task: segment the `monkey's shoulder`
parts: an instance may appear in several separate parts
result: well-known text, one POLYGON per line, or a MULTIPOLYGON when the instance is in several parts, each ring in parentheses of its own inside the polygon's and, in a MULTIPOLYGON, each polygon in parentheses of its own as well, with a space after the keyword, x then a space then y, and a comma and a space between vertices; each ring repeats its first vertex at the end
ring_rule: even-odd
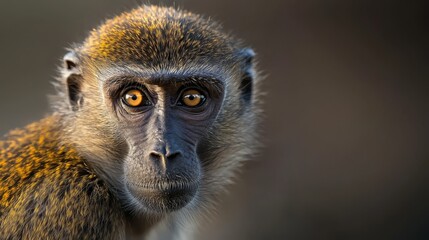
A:
POLYGON ((5 236, 23 238, 31 238, 36 236, 42 239, 49 238, 77 238, 94 239, 98 236, 114 236, 119 236, 122 214, 119 204, 104 182, 98 178, 74 149, 60 144, 60 135, 56 117, 50 117, 21 129, 10 132, 6 140, 0 143, 0 236, 5 236))
POLYGON ((82 182, 88 182, 94 180, 95 176, 86 165, 84 161, 72 148, 64 146, 60 142, 60 134, 58 130, 58 125, 55 121, 56 117, 52 116, 37 122, 33 123, 21 129, 17 129, 8 133, 5 140, 0 142, 0 193, 1 199, 0 204, 0 208, 8 205, 11 198, 17 195, 17 192, 21 191, 25 188, 30 188, 40 184, 48 180, 54 183, 66 183, 70 184, 78 178, 82 182))

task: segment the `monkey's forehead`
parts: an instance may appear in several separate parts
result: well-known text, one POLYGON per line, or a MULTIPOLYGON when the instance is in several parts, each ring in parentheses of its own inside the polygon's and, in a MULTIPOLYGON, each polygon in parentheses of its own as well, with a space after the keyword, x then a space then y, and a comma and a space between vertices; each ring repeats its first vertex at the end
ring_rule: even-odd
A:
POLYGON ((233 57, 233 53, 237 48, 237 42, 227 35, 222 32, 220 26, 216 23, 191 13, 170 8, 151 6, 143 6, 129 12, 126 12, 112 19, 108 20, 98 28, 93 30, 90 35, 83 44, 82 51, 88 57, 95 60, 122 61, 132 61, 147 65, 156 65, 169 63, 176 64, 185 64, 190 61, 203 60, 209 56, 212 60, 218 58, 224 60, 229 56, 233 57))

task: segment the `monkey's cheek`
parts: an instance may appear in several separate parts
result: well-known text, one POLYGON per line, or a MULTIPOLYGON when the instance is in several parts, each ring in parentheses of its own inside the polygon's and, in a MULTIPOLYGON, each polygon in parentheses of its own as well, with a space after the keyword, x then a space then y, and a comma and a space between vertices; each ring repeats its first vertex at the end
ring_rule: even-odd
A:
POLYGON ((156 213, 164 213, 169 212, 176 211, 184 207, 193 200, 198 190, 198 183, 180 184, 180 186, 172 185, 174 184, 165 183, 163 188, 160 187, 156 188, 146 188, 128 184, 128 188, 132 196, 140 202, 145 209, 151 212, 156 213))

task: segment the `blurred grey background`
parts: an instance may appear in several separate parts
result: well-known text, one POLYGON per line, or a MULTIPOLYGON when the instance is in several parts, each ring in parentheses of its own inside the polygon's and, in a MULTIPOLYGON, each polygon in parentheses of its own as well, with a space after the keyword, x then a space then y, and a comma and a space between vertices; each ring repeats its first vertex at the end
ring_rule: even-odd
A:
MULTIPOLYGON (((219 215, 212 223, 203 226, 201 239, 293 239, 429 239, 429 112, 428 3, 412 1, 365 1, 330 0, 326 1, 270 0, 222 0, 212 1, 179 0, 160 2, 166 5, 174 5, 215 18, 257 51, 260 68, 267 77, 264 87, 267 93, 265 106, 266 120, 261 127, 265 133, 261 137, 266 146, 254 160, 248 163, 240 178, 220 204, 219 215)), ((50 83, 56 75, 56 68, 69 44, 83 41, 87 32, 107 18, 138 5, 142 1, 85 0, 65 1, 40 0, 36 1, 0 1, 0 136, 13 128, 22 126, 49 114, 49 105, 46 96, 54 91, 50 83)))

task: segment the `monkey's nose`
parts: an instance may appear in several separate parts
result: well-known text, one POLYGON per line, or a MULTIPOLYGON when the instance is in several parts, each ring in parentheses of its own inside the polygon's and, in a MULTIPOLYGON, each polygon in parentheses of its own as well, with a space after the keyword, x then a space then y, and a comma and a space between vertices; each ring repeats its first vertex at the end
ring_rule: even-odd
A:
POLYGON ((163 153, 158 151, 153 151, 149 154, 149 158, 151 159, 151 162, 161 170, 167 172, 171 171, 179 166, 182 165, 181 161, 176 161, 182 155, 180 151, 163 153))
POLYGON ((172 161, 179 158, 182 154, 181 151, 168 152, 164 153, 156 151, 152 151, 150 154, 150 158, 154 159, 154 160, 166 162, 168 161, 172 161))

